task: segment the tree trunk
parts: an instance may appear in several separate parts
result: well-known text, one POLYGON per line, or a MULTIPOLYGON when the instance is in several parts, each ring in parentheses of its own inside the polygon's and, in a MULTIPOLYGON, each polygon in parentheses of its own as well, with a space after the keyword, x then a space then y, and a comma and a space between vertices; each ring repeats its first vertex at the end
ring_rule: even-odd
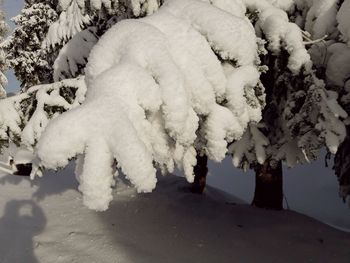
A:
POLYGON ((199 194, 202 194, 206 185, 206 178, 208 170, 207 165, 208 159, 206 155, 200 156, 198 153, 197 156, 197 163, 195 167, 194 168, 194 172, 195 176, 194 181, 191 185, 191 189, 190 187, 191 192, 199 194))
POLYGON ((279 210, 283 209, 283 195, 282 172, 282 163, 279 161, 276 167, 272 167, 269 161, 266 161, 263 165, 259 165, 255 170, 256 174, 256 184, 254 198, 252 204, 254 206, 262 208, 266 208, 270 209, 279 210))
POLYGON ((344 202, 346 201, 346 197, 350 195, 350 125, 349 125, 345 128, 347 128, 347 134, 344 141, 342 143, 338 149, 334 159, 334 165, 333 169, 335 170, 335 174, 337 175, 339 183, 339 193, 340 197, 342 197, 344 202))

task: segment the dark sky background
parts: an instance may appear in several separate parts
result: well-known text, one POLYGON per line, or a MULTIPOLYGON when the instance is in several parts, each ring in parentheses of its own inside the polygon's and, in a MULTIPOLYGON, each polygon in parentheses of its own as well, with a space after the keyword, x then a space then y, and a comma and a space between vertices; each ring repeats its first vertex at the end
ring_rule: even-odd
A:
MULTIPOLYGON (((292 169, 284 168, 284 192, 290 209, 306 214, 319 220, 332 225, 350 230, 350 207, 342 202, 338 195, 338 187, 337 180, 331 168, 325 168, 324 161, 324 153, 319 160, 308 165, 298 166, 292 169)), ((233 167, 231 160, 228 156, 221 164, 209 163, 209 173, 208 180, 209 184, 217 187, 249 203, 252 199, 254 191, 255 183, 254 173, 250 172, 245 173, 233 167)), ((3 4, 7 19, 17 15, 23 6, 23 0, 4 0, 3 4)), ((7 88, 8 92, 18 91, 19 84, 12 72, 8 72, 7 76, 9 80, 9 84, 7 88)), ((14 27, 13 23, 9 22, 12 28, 14 27)))

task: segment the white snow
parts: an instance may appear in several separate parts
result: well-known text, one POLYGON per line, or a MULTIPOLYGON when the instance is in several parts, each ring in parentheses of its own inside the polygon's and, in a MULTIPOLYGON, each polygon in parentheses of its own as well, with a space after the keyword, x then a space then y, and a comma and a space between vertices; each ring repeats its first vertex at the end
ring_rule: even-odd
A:
POLYGON ((21 148, 16 151, 13 157, 15 164, 22 164, 31 163, 33 161, 34 157, 33 153, 31 151, 24 148, 21 148))
POLYGON ((303 66, 306 71, 310 71, 312 64, 310 60, 310 57, 305 48, 302 37, 302 33, 300 29, 296 24, 289 22, 287 13, 277 7, 281 6, 277 3, 275 3, 276 7, 271 3, 274 1, 260 0, 243 0, 248 10, 252 12, 257 11, 258 13, 258 19, 256 27, 255 25, 258 34, 264 33, 269 43, 267 48, 272 52, 278 54, 283 46, 287 50, 290 56, 289 59, 288 68, 295 74, 297 74, 303 66))
POLYGON ((68 40, 78 33, 84 29, 85 25, 89 23, 90 19, 89 15, 83 13, 82 7, 81 3, 84 3, 84 1, 78 0, 70 0, 68 1, 64 0, 61 4, 65 11, 60 13, 59 19, 51 25, 48 32, 45 40, 43 44, 44 46, 49 47, 54 46, 68 40))
POLYGON ((329 85, 339 87, 344 87, 346 82, 350 75, 350 47, 343 43, 335 43, 330 45, 327 49, 327 56, 325 60, 327 81, 329 85))
POLYGON ((79 67, 86 65, 89 54, 92 48, 96 43, 98 39, 96 35, 96 28, 91 27, 74 35, 74 36, 68 43, 63 46, 58 55, 55 61, 53 66, 54 72, 53 77, 55 82, 69 77, 71 78, 76 76, 79 70, 79 67))
POLYGON ((171 263, 191 263, 198 260, 203 263, 222 262, 259 262, 263 260, 269 262, 347 262, 349 257, 350 234, 339 231, 300 214, 290 211, 277 212, 254 208, 243 204, 238 199, 209 186, 203 196, 191 194, 185 188, 186 184, 182 178, 170 176, 159 179, 160 186, 153 194, 139 194, 124 181, 118 180, 117 190, 113 190, 114 199, 108 211, 99 213, 90 210, 81 205, 81 195, 77 192, 72 165, 68 167, 57 175, 49 173, 43 178, 31 181, 27 178, 4 174, 0 175, 1 190, 0 195, 0 262, 6 262, 51 263, 70 262, 81 263, 85 262, 108 263, 114 262, 123 263, 160 263, 165 261, 171 263))
MULTIPOLYGON (((57 117, 57 115, 52 116, 48 116, 48 114, 45 110, 45 107, 50 106, 63 107, 66 111, 74 108, 81 104, 85 98, 86 87, 85 84, 84 77, 80 77, 75 79, 68 79, 58 82, 51 84, 45 84, 31 87, 26 93, 22 93, 18 96, 15 96, 9 99, 9 100, 13 99, 15 103, 19 103, 22 97, 26 98, 30 96, 30 94, 36 92, 34 96, 37 102, 35 109, 29 121, 25 123, 25 127, 23 129, 21 133, 21 142, 25 145, 29 147, 33 146, 40 137, 42 133, 46 127, 50 119, 57 117), (65 87, 74 87, 77 89, 75 99, 69 104, 60 93, 60 89, 65 87)), ((0 105, 3 104, 1 100, 0 105)))
POLYGON ((307 14, 306 18, 305 29, 312 35, 313 39, 323 38, 325 35, 330 35, 335 32, 336 28, 336 16, 338 8, 338 0, 313 0, 310 8, 307 14))
POLYGON ((338 24, 338 28, 341 33, 342 39, 349 44, 350 38, 350 28, 349 30, 350 24, 350 20, 349 16, 350 10, 350 2, 349 0, 345 0, 342 4, 336 16, 336 17, 338 24))

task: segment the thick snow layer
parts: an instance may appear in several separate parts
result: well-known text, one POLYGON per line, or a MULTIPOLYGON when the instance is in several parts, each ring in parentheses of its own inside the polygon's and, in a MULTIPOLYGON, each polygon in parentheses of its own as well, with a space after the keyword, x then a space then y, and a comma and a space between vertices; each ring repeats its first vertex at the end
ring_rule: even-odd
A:
POLYGON ((67 7, 63 5, 65 11, 60 13, 59 19, 50 26, 50 27, 43 45, 47 47, 55 46, 56 44, 60 44, 66 41, 81 31, 82 31, 86 24, 90 23, 90 19, 89 15, 83 13, 81 3, 85 1, 77 0, 68 0, 70 1, 63 0, 67 7))
MULTIPOLYGON (((113 5, 118 6, 118 0, 59 0, 59 5, 65 12, 73 3, 78 5, 83 11, 87 6, 94 11, 99 10, 103 7, 109 11, 111 10, 113 5), (88 5, 85 3, 88 2, 88 5)), ((158 9, 159 5, 159 0, 124 0, 123 3, 129 6, 133 12, 134 16, 139 16, 142 14, 146 14, 148 15, 154 13, 158 9)))
POLYGON ((79 72, 80 68, 86 65, 89 54, 92 48, 96 43, 98 39, 96 35, 96 28, 91 27, 76 34, 68 43, 63 46, 58 55, 54 63, 53 69, 55 70, 53 75, 54 81, 59 81, 63 79, 76 77, 79 72))
POLYGON ((223 262, 322 262, 347 263, 349 258, 350 234, 339 231, 300 214, 289 211, 274 212, 243 205, 241 201, 209 186, 203 196, 191 194, 185 188, 186 184, 182 178, 170 176, 159 179, 160 186, 153 194, 138 194, 124 181, 118 181, 117 189, 112 192, 115 198, 107 212, 97 213, 88 209, 81 205, 81 196, 77 191, 72 166, 56 175, 50 173, 39 180, 31 181, 27 178, 1 174, 0 179, 1 188, 0 197, 0 262, 84 263, 88 262, 109 263, 113 262, 124 263, 140 262, 145 263, 187 263, 200 262, 204 263, 223 262))
POLYGON ((202 35, 206 37, 212 48, 225 60, 233 60, 237 61, 237 64, 242 66, 254 63, 256 55, 256 49, 257 49, 255 36, 253 28, 247 20, 226 13, 219 9, 214 8, 206 3, 194 0, 169 0, 165 2, 164 6, 177 17, 190 20, 192 24, 202 35), (217 20, 219 16, 221 20, 217 20))
POLYGON ((20 164, 31 163, 35 157, 32 152, 24 148, 22 148, 15 152, 14 157, 13 155, 13 159, 15 163, 16 164, 20 164))
POLYGON ((290 10, 294 5, 294 0, 266 0, 269 2, 273 5, 278 8, 280 8, 286 11, 290 10))
POLYGON ((106 13, 114 16, 119 13, 122 13, 128 17, 133 16, 138 17, 152 14, 158 10, 160 2, 159 0, 123 0, 120 4, 119 0, 58 0, 60 15, 59 19, 50 26, 44 45, 49 47, 58 44, 62 44, 86 28, 91 22, 91 21, 95 15, 103 17, 106 13))
POLYGON ((240 163, 245 156, 247 162, 252 163, 256 160, 259 164, 263 164, 266 159, 266 151, 265 147, 269 144, 269 140, 265 137, 263 133, 261 133, 256 125, 252 124, 248 128, 245 132, 241 140, 236 141, 230 145, 229 150, 233 157, 232 162, 235 167, 239 167, 240 163))
POLYGON ((13 134, 17 136, 21 134, 20 122, 21 124, 21 117, 19 114, 19 105, 15 103, 15 101, 10 97, 11 98, 2 99, 0 102, 0 124, 1 122, 0 130, 1 138, 5 139, 9 137, 8 131, 13 134))
POLYGON ((328 47, 327 52, 328 56, 326 62, 326 75, 328 84, 332 86, 340 87, 344 87, 346 82, 349 78, 350 74, 350 47, 345 44, 341 43, 334 43, 328 47))
MULTIPOLYGON (((145 18, 124 20, 120 22, 105 33, 91 51, 86 69, 87 97, 83 105, 62 115, 50 123, 38 144, 38 154, 44 166, 51 168, 66 166, 69 159, 81 154, 85 154, 82 172, 79 177, 81 184, 79 188, 84 193, 84 202, 88 207, 98 210, 106 210, 111 199, 111 188, 114 179, 111 167, 116 163, 140 192, 151 192, 156 184, 156 168, 172 172, 175 166, 184 170, 188 181, 193 181, 193 168, 196 163, 196 151, 204 151, 212 160, 219 161, 225 157, 228 143, 241 137, 249 122, 258 122, 261 118, 261 108, 259 104, 248 106, 248 100, 254 100, 254 90, 259 81, 259 73, 256 68, 257 48, 257 40, 254 29, 246 18, 236 16, 205 2, 194 0, 169 0, 154 14, 145 18), (235 68, 226 65, 221 63, 222 60, 235 64, 235 68), (196 133, 200 122, 203 123, 200 134, 196 133), (202 146, 198 141, 207 142, 202 146)), ((232 6, 241 10, 242 6, 236 2, 232 6)), ((225 2, 215 1, 219 6, 225 2)))
POLYGON ((69 110, 79 105, 85 99, 86 87, 84 77, 79 77, 75 79, 68 79, 50 84, 37 85, 32 87, 25 92, 0 100, 0 135, 3 140, 8 140, 12 141, 21 139, 21 143, 28 147, 32 147, 40 137, 42 132, 46 127, 50 119, 57 117, 57 114, 49 114, 47 108, 54 107, 69 110), (75 95, 68 100, 64 96, 64 88, 71 88, 75 90, 75 95), (27 111, 31 111, 31 115, 28 119, 27 111))
POLYGON ((336 29, 336 16, 338 8, 338 0, 313 0, 310 8, 307 14, 305 24, 305 29, 311 34, 314 39, 322 38, 326 35, 331 35, 336 29))
POLYGON ((350 19, 349 15, 350 11, 350 2, 349 0, 345 0, 341 6, 338 13, 337 13, 336 17, 338 24, 338 28, 341 33, 342 37, 344 41, 349 43, 350 39, 350 19))
POLYGON ((272 1, 262 0, 243 0, 248 10, 252 12, 257 11, 258 13, 257 30, 263 33, 268 41, 268 49, 272 52, 277 54, 281 51, 282 47, 286 49, 290 55, 288 61, 288 68, 295 74, 297 74, 303 66, 306 71, 310 71, 312 65, 310 57, 305 48, 303 41, 301 29, 296 24, 289 22, 287 13, 271 4, 272 1))
POLYGON ((35 107, 31 117, 26 123, 21 133, 21 142, 29 147, 34 145, 41 136, 42 133, 46 127, 50 119, 56 118, 58 114, 51 116, 45 111, 45 108, 50 106, 57 107, 61 107, 65 110, 69 110, 74 108, 81 104, 85 98, 86 89, 84 77, 80 77, 75 79, 67 79, 60 82, 56 82, 52 84, 45 84, 31 87, 26 93, 22 93, 18 96, 10 97, 18 103, 21 101, 21 97, 27 97, 34 96, 36 101, 35 107), (60 89, 65 87, 72 87, 76 88, 75 97, 70 104, 61 94, 61 90, 60 89))

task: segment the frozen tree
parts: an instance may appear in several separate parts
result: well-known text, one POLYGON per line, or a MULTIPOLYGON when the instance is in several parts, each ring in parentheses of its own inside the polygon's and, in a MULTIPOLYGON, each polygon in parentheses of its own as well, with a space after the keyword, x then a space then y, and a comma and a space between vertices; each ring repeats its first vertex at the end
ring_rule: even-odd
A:
POLYGON ((57 81, 68 78, 73 78, 78 76, 84 74, 84 70, 91 50, 97 42, 99 38, 95 31, 97 31, 96 27, 90 27, 73 36, 73 38, 66 43, 61 49, 54 63, 53 70, 53 77, 54 81, 57 81))
MULTIPOLYGON (((258 123, 261 118, 261 110, 263 102, 263 88, 260 82, 259 50, 258 39, 251 23, 245 16, 245 3, 232 1, 212 1, 212 5, 206 1, 188 0, 169 0, 154 14, 141 19, 122 20, 105 33, 91 50, 88 63, 85 69, 87 89, 87 96, 82 105, 63 114, 51 121, 43 133, 37 145, 37 153, 43 165, 48 168, 55 168, 65 166, 71 158, 77 157, 77 176, 80 182, 79 188, 84 197, 84 203, 92 209, 105 210, 112 198, 111 186, 120 168, 140 192, 149 192, 156 186, 156 169, 166 172, 172 172, 176 166, 183 170, 189 182, 193 182, 194 176, 193 169, 197 162, 197 156, 206 156, 215 161, 222 161, 227 151, 227 144, 240 138, 250 122, 258 123)), ((291 67, 298 72, 298 63, 290 60, 291 67)))
MULTIPOLYGON (((350 23, 350 0, 343 1, 331 0, 320 0, 308 1, 304 0, 297 3, 297 9, 301 10, 299 20, 302 27, 309 32, 308 38, 314 39, 314 43, 310 49, 310 53, 317 68, 317 75, 324 80, 328 88, 338 95, 338 101, 349 116, 350 112, 350 50, 349 46, 350 42, 350 33, 349 29, 350 23)), ((339 148, 336 155, 334 168, 339 180, 340 188, 340 196, 345 199, 350 193, 350 157, 349 153, 350 137, 350 122, 348 117, 345 121, 347 133, 346 139, 339 148)), ((345 118, 347 114, 343 114, 345 118)))
MULTIPOLYGON (((71 109, 75 107, 83 101, 85 97, 85 87, 84 76, 80 76, 82 67, 77 63, 75 71, 64 72, 60 72, 60 79, 56 82, 52 83, 55 78, 55 70, 57 66, 66 63, 71 65, 73 60, 72 51, 70 53, 60 45, 52 46, 46 46, 45 41, 50 27, 58 18, 59 11, 57 5, 57 1, 45 0, 37 0, 35 1, 27 0, 23 9, 20 14, 13 19, 17 26, 12 35, 6 40, 2 46, 8 51, 7 57, 7 65, 14 69, 16 76, 21 82, 22 88, 20 92, 13 97, 0 101, 0 106, 1 110, 0 115, 0 131, 1 147, 7 146, 9 141, 13 142, 18 145, 23 145, 30 149, 35 145, 45 127, 50 120, 56 117, 63 112, 71 109), (44 83, 46 85, 38 85, 44 83), (61 56, 57 57, 59 53, 61 56), (61 49, 60 53, 57 52, 61 49)), ((91 40, 86 34, 81 36, 82 42, 72 39, 73 45, 79 45, 80 55, 86 46, 85 42, 91 40)), ((76 63, 84 59, 84 65, 87 54, 76 63)), ((74 55, 78 57, 78 53, 76 48, 74 55)))
MULTIPOLYGON (((337 103, 338 94, 333 91, 327 90, 323 81, 318 79, 313 69, 311 60, 304 46, 307 41, 304 33, 293 21, 301 25, 301 20, 305 17, 305 13, 299 11, 293 1, 257 1, 247 0, 248 9, 255 26, 256 34, 266 41, 266 52, 261 57, 262 63, 268 67, 267 71, 261 78, 266 90, 266 106, 263 111, 263 120, 257 125, 251 124, 241 139, 230 144, 230 151, 233 157, 233 164, 237 167, 246 168, 254 168, 256 173, 256 187, 253 205, 278 209, 282 209, 283 194, 282 183, 282 160, 290 167, 317 159, 321 148, 326 146, 334 155, 345 136, 345 128, 342 120, 346 118, 347 114, 337 103)), ((320 31, 319 25, 312 14, 308 14, 309 18, 320 31)), ((331 26, 327 24, 327 30, 332 30, 331 26)), ((322 36, 322 32, 317 32, 318 36, 322 36)), ((317 7, 313 12, 318 12, 317 7)))
MULTIPOLYGON (((346 132, 340 119, 346 115, 337 103, 337 93, 326 90, 323 83, 315 76, 310 58, 304 46, 303 33, 293 21, 300 24, 304 16, 292 1, 274 0, 166 0, 157 12, 160 2, 154 0, 144 1, 133 0, 109 1, 60 0, 56 9, 60 17, 48 29, 42 48, 52 48, 63 45, 54 62, 52 78, 58 83, 35 87, 28 94, 27 100, 15 99, 4 101, 4 109, 10 109, 18 117, 10 118, 2 117, 4 139, 13 131, 23 142, 35 149, 42 165, 47 168, 64 167, 72 157, 77 159, 76 173, 86 206, 98 210, 106 210, 112 198, 111 186, 121 169, 140 192, 150 192, 155 186, 157 168, 164 173, 171 172, 177 167, 183 170, 189 183, 195 181, 196 191, 203 191, 207 159, 221 161, 227 153, 228 147, 236 166, 256 168, 258 174, 267 175, 258 177, 272 181, 281 189, 281 160, 291 165, 307 161, 317 157, 318 150, 325 145, 335 153, 346 132), (87 87, 87 94, 84 102, 85 82, 87 87), (266 97, 267 106, 262 113, 266 97), (145 17, 138 19, 124 18, 145 17)), ((277 198, 277 207, 283 192, 277 198)))
MULTIPOLYGON (((5 87, 7 83, 7 79, 5 75, 4 76, 4 72, 6 69, 6 55, 4 49, 0 47, 0 98, 2 98, 6 96, 6 94, 5 87)), ((1 44, 4 40, 4 38, 8 30, 8 27, 5 21, 5 17, 4 13, 0 10, 0 42, 1 44)), ((2 1, 0 1, 0 8, 2 4, 2 1)))
POLYGON ((32 86, 44 83, 48 83, 52 82, 52 74, 53 70, 52 65, 55 58, 55 50, 48 49, 42 47, 42 43, 46 36, 50 25, 57 20, 57 14, 51 0, 40 0, 36 1, 30 0, 26 0, 25 5, 20 14, 12 19, 17 26, 13 33, 11 35, 6 41, 3 46, 7 52, 7 57, 8 66, 13 69, 17 78, 21 82, 21 86, 24 91, 32 86))
POLYGON ((54 46, 70 39, 78 33, 84 30, 89 26, 96 26, 98 35, 102 35, 105 31, 118 21, 127 18, 138 17, 151 14, 158 9, 161 0, 58 0, 57 11, 58 9, 60 14, 58 20, 50 26, 45 42, 45 45, 50 46, 54 46))
MULTIPOLYGON (((1 100, 2 118, 1 137, 2 145, 7 144, 9 140, 19 144, 25 144, 28 148, 35 145, 42 131, 46 126, 49 120, 61 113, 72 108, 67 104, 71 103, 75 106, 83 101, 85 97, 84 81, 84 69, 91 49, 96 43, 99 37, 103 33, 116 22, 132 14, 131 5, 128 12, 125 4, 114 1, 108 10, 103 7, 98 10, 93 8, 85 8, 81 5, 75 6, 79 1, 73 1, 69 2, 48 0, 26 0, 25 5, 20 15, 12 19, 18 26, 2 46, 8 51, 7 60, 10 67, 14 69, 16 76, 23 83, 21 92, 9 100, 1 100), (75 30, 79 12, 85 12, 85 24, 81 23, 79 30, 75 30), (45 82, 49 85, 36 85, 45 82), (53 100, 53 96, 57 96, 57 100, 53 100), (67 101, 64 103, 61 96, 67 101), (54 81, 58 83, 48 84, 54 81), (64 17, 69 20, 63 21, 64 17)), ((139 5, 144 9, 146 2, 139 5)))
POLYGON ((7 145, 9 141, 18 145, 22 144, 30 148, 35 145, 41 134, 47 125, 49 120, 53 119, 63 112, 75 108, 84 101, 86 89, 84 77, 77 77, 79 78, 65 80, 51 84, 44 84, 31 87, 26 91, 10 97, 6 98, 0 100, 0 136, 1 146, 7 145))
POLYGON ((53 76, 55 81, 62 79, 75 77, 79 75, 84 75, 84 69, 88 60, 89 53, 101 35, 102 35, 112 26, 119 21, 128 18, 133 18, 150 14, 157 10, 160 3, 156 0, 141 1, 129 0, 117 1, 119 0, 106 0, 102 1, 96 0, 87 1, 69 0, 70 1, 62 0, 57 3, 56 9, 59 14, 59 19, 50 26, 43 44, 47 48, 63 45, 54 63, 54 72, 53 76))

